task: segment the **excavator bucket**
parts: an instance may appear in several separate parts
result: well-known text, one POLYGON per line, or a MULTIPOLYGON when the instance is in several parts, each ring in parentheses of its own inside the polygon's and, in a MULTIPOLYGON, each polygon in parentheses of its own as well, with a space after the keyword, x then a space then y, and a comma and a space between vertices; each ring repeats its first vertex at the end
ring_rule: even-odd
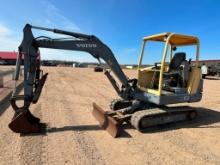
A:
POLYGON ((99 123, 101 128, 105 129, 112 137, 117 137, 119 135, 121 128, 121 122, 117 121, 105 111, 95 103, 93 103, 93 111, 92 113, 95 118, 99 123))
POLYGON ((25 111, 16 112, 14 116, 8 126, 13 132, 26 134, 29 133, 37 133, 41 132, 46 129, 46 124, 42 123, 40 123, 40 119, 32 115, 29 110, 25 111))

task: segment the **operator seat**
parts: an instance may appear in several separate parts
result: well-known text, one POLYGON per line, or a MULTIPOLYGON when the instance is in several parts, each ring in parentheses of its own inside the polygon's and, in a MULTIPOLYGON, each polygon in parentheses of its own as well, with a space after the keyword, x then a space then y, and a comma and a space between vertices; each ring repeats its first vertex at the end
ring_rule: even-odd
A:
POLYGON ((176 90, 176 87, 182 88, 186 87, 187 81, 188 81, 189 63, 190 62, 186 61, 186 53, 184 52, 178 52, 176 53, 175 53, 169 65, 169 67, 168 71, 163 74, 164 80, 164 89, 166 90, 173 91, 172 87, 173 88, 174 86, 176 90))
POLYGON ((164 73, 164 75, 168 75, 177 74, 180 69, 180 67, 183 61, 184 62, 186 59, 186 53, 184 52, 179 52, 175 53, 169 65, 169 68, 168 72, 164 73))

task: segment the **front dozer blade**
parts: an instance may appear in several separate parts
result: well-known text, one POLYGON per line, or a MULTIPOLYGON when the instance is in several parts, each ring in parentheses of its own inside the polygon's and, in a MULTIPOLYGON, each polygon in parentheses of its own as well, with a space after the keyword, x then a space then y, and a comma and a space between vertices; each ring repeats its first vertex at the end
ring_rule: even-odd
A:
POLYGON ((13 132, 26 134, 29 133, 39 133, 43 131, 46 127, 46 124, 38 122, 40 121, 40 120, 31 114, 29 110, 27 111, 16 112, 12 120, 9 124, 9 127, 13 132))
POLYGON ((116 120, 100 107, 95 103, 93 103, 93 111, 92 113, 93 115, 99 123, 101 128, 105 129, 112 137, 117 137, 119 135, 121 128, 121 122, 116 121, 116 120))

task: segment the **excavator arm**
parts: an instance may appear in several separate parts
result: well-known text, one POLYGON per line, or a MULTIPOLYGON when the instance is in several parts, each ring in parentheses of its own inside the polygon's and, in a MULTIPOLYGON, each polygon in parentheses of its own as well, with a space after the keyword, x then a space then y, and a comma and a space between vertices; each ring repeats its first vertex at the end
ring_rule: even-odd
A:
MULTIPOLYGON (((99 40, 96 36, 77 33, 65 31, 57 29, 51 29, 40 27, 32 26, 28 24, 23 28, 23 38, 22 42, 19 47, 19 52, 16 67, 15 79, 18 79, 19 75, 21 56, 24 56, 24 95, 16 96, 13 94, 11 101, 11 104, 16 113, 14 119, 18 118, 18 114, 25 112, 25 118, 30 118, 34 121, 27 121, 26 125, 31 122, 39 122, 39 119, 35 117, 30 113, 29 108, 30 105, 37 102, 40 96, 43 87, 47 77, 47 73, 43 74, 40 68, 39 48, 47 48, 56 49, 77 51, 81 51, 86 52, 90 54, 100 62, 100 59, 104 60, 109 67, 114 73, 122 85, 121 84, 121 88, 108 70, 105 70, 105 74, 120 97, 124 99, 129 100, 133 98, 133 92, 136 87, 136 79, 129 80, 125 75, 110 48, 99 40), (36 29, 40 30, 49 31, 60 34, 71 36, 71 38, 66 39, 62 38, 58 39, 52 39, 48 37, 42 36, 38 37, 34 37, 31 29, 36 29), (24 102, 23 106, 17 106, 16 101, 18 100, 23 100, 24 102)), ((8 126, 15 132, 25 132, 23 129, 17 126, 18 124, 17 120, 13 120, 8 126)), ((35 130, 30 131, 35 133, 35 130)), ((28 128, 29 132, 31 128, 28 128)), ((21 117, 24 116, 22 113, 21 117)))
POLYGON ((105 74, 108 78, 116 91, 121 97, 127 99, 132 98, 132 94, 128 92, 130 92, 135 83, 134 84, 132 80, 128 80, 121 68, 110 48, 99 40, 96 36, 92 35, 88 35, 55 29, 51 29, 33 26, 28 24, 23 28, 24 35, 23 40, 19 48, 19 53, 24 55, 24 74, 25 78, 24 85, 24 96, 30 100, 35 96, 33 96, 34 92, 33 90, 34 88, 33 84, 37 85, 35 84, 35 80, 39 81, 39 77, 40 67, 39 62, 37 59, 39 55, 39 48, 46 48, 68 50, 79 51, 83 51, 88 53, 98 60, 103 59, 110 68, 114 73, 122 84, 121 89, 118 85, 115 80, 110 74, 110 72, 106 70, 105 74), (36 38, 33 36, 32 29, 37 29, 49 31, 60 34, 67 35, 74 37, 71 39, 53 39, 45 37, 38 37, 36 38))

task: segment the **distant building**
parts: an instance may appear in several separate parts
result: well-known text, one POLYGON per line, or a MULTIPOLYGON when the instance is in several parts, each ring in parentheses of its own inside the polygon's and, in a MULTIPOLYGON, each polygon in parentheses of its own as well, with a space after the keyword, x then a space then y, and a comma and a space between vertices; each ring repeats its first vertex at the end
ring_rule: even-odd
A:
MULTIPOLYGON (((0 64, 3 65, 15 65, 16 63, 17 56, 17 52, 13 51, 12 52, 8 51, 0 51, 0 64)), ((24 59, 23 61, 23 57, 22 55, 21 65, 23 65, 24 59)), ((37 59, 38 59, 39 61, 40 57, 39 55, 37 59)))
POLYGON ((135 67, 131 65, 128 65, 124 67, 127 69, 133 69, 135 67))
MULTIPOLYGON (((220 59, 215 59, 217 60, 201 60, 199 61, 199 65, 200 67, 203 63, 204 64, 208 67, 210 67, 214 65, 214 66, 218 64, 220 64, 220 59)), ((196 61, 192 61, 192 64, 196 63, 194 62, 196 61)))
MULTIPOLYGON (((14 52, 9 52, 4 51, 0 52, 0 60, 1 64, 10 65, 15 65, 16 63, 17 56, 17 52, 13 51, 14 52)), ((23 59, 22 62, 23 64, 23 59)))
POLYGON ((98 65, 91 64, 90 65, 89 63, 88 68, 94 68, 98 65))

